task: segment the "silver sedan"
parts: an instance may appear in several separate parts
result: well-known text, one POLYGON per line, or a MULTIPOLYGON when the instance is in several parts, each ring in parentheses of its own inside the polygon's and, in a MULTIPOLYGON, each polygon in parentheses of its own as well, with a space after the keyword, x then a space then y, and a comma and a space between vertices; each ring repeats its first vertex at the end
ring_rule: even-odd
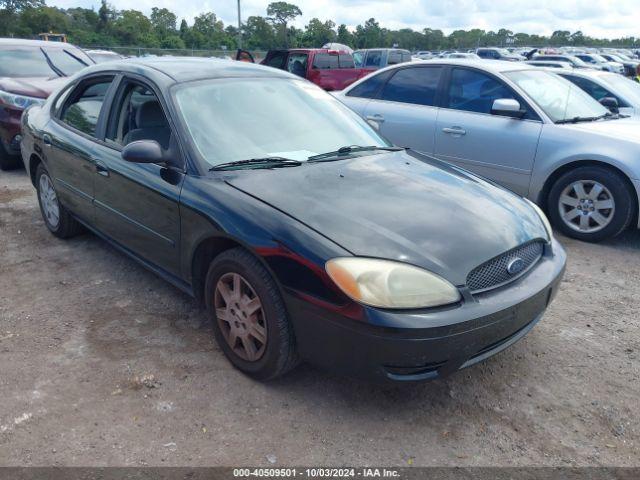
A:
POLYGON ((555 227, 567 235, 587 241, 598 241, 615 236, 633 224, 638 227, 638 206, 640 193, 640 120, 615 115, 575 85, 553 73, 521 63, 509 62, 442 59, 389 67, 367 76, 335 96, 377 128, 394 144, 411 148, 472 171, 538 203, 546 210, 555 227))

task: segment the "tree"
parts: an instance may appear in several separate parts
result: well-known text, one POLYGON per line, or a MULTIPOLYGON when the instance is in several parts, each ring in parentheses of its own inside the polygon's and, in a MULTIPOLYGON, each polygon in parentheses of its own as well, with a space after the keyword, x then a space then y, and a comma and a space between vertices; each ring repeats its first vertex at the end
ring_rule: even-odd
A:
POLYGON ((312 18, 306 27, 302 39, 304 46, 315 47, 322 47, 324 44, 335 41, 337 36, 336 32, 334 31, 335 23, 330 20, 323 22, 316 18, 312 18))
POLYGON ((341 24, 338 28, 337 33, 337 42, 341 43, 348 46, 353 46, 353 34, 350 32, 345 24, 341 24))
POLYGON ((252 49, 270 49, 275 47, 277 43, 276 34, 272 25, 264 17, 258 16, 249 16, 244 26, 244 36, 247 48, 252 49))
POLYGON ((0 0, 0 9, 4 10, 8 13, 17 13, 22 12, 28 9, 37 8, 41 7, 45 5, 44 0, 0 0))
POLYGON ((371 18, 365 22, 364 26, 360 25, 356 27, 355 38, 356 48, 372 48, 384 46, 383 39, 383 33, 378 23, 374 18, 371 18))
POLYGON ((267 14, 274 23, 279 25, 282 33, 285 47, 288 47, 288 30, 287 25, 290 20, 292 20, 298 16, 302 15, 302 12, 298 6, 282 1, 277 1, 269 4, 267 8, 267 14))
POLYGON ((98 12, 99 21, 97 26, 99 31, 106 30, 110 22, 114 19, 115 15, 115 11, 108 4, 106 0, 101 0, 101 6, 98 12))
POLYGON ((159 41, 152 33, 152 26, 150 21, 142 12, 134 10, 122 10, 119 14, 115 21, 112 23, 111 30, 113 34, 118 40, 121 45, 143 45, 155 47, 159 46, 159 41))
POLYGON ((153 7, 150 17, 151 23, 154 29, 159 35, 164 36, 175 33, 177 24, 177 16, 166 8, 153 7))

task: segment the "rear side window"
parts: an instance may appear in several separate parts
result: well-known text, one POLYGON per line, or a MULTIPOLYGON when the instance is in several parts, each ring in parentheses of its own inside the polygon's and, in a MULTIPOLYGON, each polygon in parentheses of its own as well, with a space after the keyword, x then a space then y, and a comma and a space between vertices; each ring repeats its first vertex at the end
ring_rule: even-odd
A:
POLYGON ((448 92, 448 107, 452 109, 490 114, 494 99, 515 99, 519 101, 508 87, 501 82, 481 72, 465 69, 453 69, 448 92))
POLYGON ((106 94, 112 82, 111 78, 94 82, 78 86, 76 90, 71 93, 60 114, 60 120, 70 126, 90 136, 96 136, 96 128, 106 94))
POLYGON ((287 63, 287 69, 289 72, 302 77, 306 77, 307 65, 307 61, 308 57, 307 54, 293 53, 289 55, 287 63))
POLYGON ((340 68, 339 60, 339 56, 336 54, 319 53, 315 55, 313 63, 313 68, 318 69, 335 69, 340 68))
POLYGON ((348 96, 364 98, 375 98, 379 90, 393 72, 390 71, 386 71, 372 76, 353 88, 346 94, 348 96))
POLYGON ((442 71, 442 67, 415 67, 411 68, 404 68, 397 71, 384 87, 381 95, 381 99, 390 101, 431 106, 435 104, 436 95, 442 71))
POLYGON ((382 64, 382 52, 377 50, 367 51, 366 61, 365 62, 365 67, 380 67, 382 64))
POLYGON ((402 56, 400 52, 392 51, 388 53, 388 65, 393 65, 397 64, 402 63, 402 56))
POLYGON ((340 68, 355 68, 355 66, 354 57, 348 54, 340 54, 339 57, 339 62, 340 68))

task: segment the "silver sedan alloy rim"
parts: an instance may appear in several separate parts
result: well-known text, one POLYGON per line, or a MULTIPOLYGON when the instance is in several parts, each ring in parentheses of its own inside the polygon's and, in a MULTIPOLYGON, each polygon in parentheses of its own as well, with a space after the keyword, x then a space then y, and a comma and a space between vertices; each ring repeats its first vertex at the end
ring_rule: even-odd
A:
POLYGON ((590 180, 579 180, 568 185, 561 193, 558 206, 560 215, 564 223, 572 229, 582 233, 594 233, 603 229, 612 221, 615 211, 615 202, 612 194, 605 186, 596 181, 590 180))
POLYGON ((234 353, 244 360, 251 362, 259 360, 263 356, 267 342, 267 333, 265 315, 261 301, 248 281, 238 273, 229 272, 221 276, 216 285, 214 296, 214 304, 218 325, 227 343, 234 353))
POLYGON ((39 193, 40 201, 45 218, 47 222, 52 228, 56 228, 59 224, 60 210, 56 194, 51 181, 48 175, 44 174, 40 176, 39 187, 39 193))

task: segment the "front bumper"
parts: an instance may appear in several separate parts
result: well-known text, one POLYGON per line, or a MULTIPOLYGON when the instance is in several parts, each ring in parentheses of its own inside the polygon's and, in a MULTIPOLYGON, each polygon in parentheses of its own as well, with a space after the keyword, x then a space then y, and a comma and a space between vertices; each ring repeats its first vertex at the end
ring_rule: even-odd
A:
POLYGON ((23 112, 22 110, 18 110, 4 106, 0 106, 0 140, 6 152, 10 155, 20 155, 20 148, 19 141, 16 140, 16 136, 20 134, 21 130, 21 116, 23 112))
POLYGON ((376 382, 429 380, 443 377, 481 361, 505 349, 527 334, 540 319, 557 292, 565 268, 566 253, 555 239, 539 263, 523 277, 497 290, 473 296, 464 291, 464 300, 456 307, 438 310, 410 311, 391 311, 358 306, 362 313, 361 318, 356 320, 288 293, 285 298, 294 326, 298 350, 303 359, 322 368, 376 382))

